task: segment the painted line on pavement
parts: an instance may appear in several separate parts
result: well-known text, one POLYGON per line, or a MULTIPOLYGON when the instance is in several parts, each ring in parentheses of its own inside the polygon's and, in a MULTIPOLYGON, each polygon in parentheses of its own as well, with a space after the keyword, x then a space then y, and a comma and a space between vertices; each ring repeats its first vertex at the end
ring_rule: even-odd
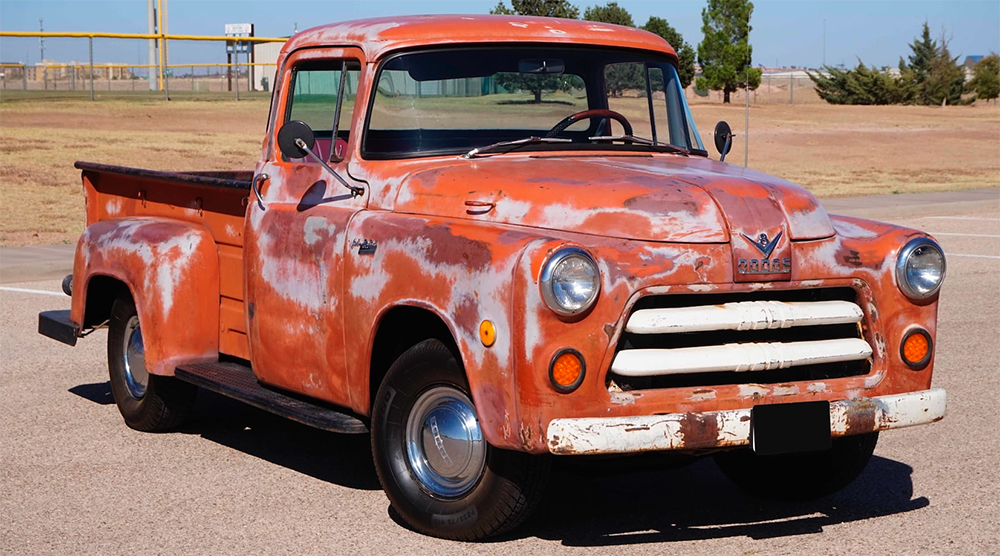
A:
POLYGON ((981 255, 969 254, 950 253, 946 253, 946 257, 964 257, 977 258, 996 259, 1000 259, 1000 256, 981 255))
POLYGON ((966 220, 989 221, 996 222, 1000 222, 1000 218, 969 217, 957 216, 928 216, 925 218, 934 219, 947 219, 966 220))
POLYGON ((60 292, 56 292, 39 290, 20 288, 12 287, 6 287, 0 286, 0 291, 5 291, 36 294, 43 295, 49 295, 53 296, 68 297, 64 293, 60 292))
POLYGON ((992 238, 1000 238, 1000 235, 990 234, 972 234, 956 233, 934 232, 928 232, 929 234, 937 236, 950 236, 969 237, 992 238))

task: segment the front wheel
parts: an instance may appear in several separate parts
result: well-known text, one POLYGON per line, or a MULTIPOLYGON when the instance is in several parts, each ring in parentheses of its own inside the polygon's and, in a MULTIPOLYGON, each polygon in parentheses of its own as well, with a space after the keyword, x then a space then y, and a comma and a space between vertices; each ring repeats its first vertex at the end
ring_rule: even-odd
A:
POLYGON ((767 499, 795 501, 811 500, 838 492, 858 477, 867 465, 873 454, 878 438, 878 432, 834 438, 830 449, 823 451, 775 455, 757 455, 747 448, 716 454, 715 461, 722 472, 739 487, 752 494, 767 499))
POLYGON ((372 414, 372 448, 379 479, 393 507, 408 524, 424 534, 455 540, 478 540, 510 530, 527 518, 541 498, 549 469, 548 458, 494 448, 485 441, 463 372, 450 350, 441 341, 430 339, 410 348, 393 364, 379 388, 372 414))
POLYGON ((127 425, 134 429, 149 432, 161 432, 171 430, 183 423, 195 402, 197 387, 172 377, 154 375, 147 372, 145 364, 144 341, 135 304, 130 296, 123 294, 113 304, 109 323, 108 344, 108 358, 111 389, 118 408, 127 425))

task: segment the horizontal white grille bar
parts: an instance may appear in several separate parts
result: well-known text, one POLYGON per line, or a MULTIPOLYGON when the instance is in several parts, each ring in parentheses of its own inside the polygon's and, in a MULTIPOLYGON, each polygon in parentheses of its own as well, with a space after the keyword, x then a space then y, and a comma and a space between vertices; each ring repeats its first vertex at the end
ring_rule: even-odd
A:
POLYGON ((861 308, 854 303, 842 301, 797 302, 762 301, 728 303, 721 305, 639 310, 632 314, 626 325, 626 332, 641 334, 656 334, 729 330, 739 331, 790 328, 788 327, 856 323, 861 321, 863 314, 861 308))
POLYGON ((619 351, 613 362, 611 370, 619 375, 633 377, 720 372, 766 371, 804 365, 861 360, 872 356, 872 349, 864 339, 848 338, 839 339, 782 343, 746 343, 670 349, 636 349, 619 351))

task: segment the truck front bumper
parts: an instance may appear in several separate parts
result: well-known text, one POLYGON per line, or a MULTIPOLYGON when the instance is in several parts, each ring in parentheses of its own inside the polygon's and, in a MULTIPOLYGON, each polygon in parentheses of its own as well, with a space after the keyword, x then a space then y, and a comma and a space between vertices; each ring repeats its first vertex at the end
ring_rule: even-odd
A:
MULTIPOLYGON (((548 450, 553 454, 568 455, 618 454, 668 450, 699 450, 741 446, 750 444, 751 422, 751 408, 695 413, 679 413, 629 417, 553 419, 549 424, 547 431, 548 450)), ((932 389, 904 394, 830 402, 831 432, 833 436, 848 436, 936 422, 945 417, 946 393, 944 389, 932 389)))

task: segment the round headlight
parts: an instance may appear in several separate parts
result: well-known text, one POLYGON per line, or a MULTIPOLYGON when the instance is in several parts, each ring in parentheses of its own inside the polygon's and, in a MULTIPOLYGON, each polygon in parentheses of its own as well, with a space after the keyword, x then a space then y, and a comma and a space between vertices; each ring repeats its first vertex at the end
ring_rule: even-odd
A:
POLYGON ((555 252, 545 264, 542 271, 540 282, 542 296, 549 309, 562 316, 572 316, 589 309, 596 299, 600 290, 600 275, 596 264, 587 252, 579 248, 567 247, 555 252))
POLYGON ((938 244, 927 238, 917 238, 910 241, 900 250, 896 265, 896 276, 898 284, 903 293, 912 299, 925 299, 933 295, 939 290, 946 273, 946 261, 943 252, 938 244))

